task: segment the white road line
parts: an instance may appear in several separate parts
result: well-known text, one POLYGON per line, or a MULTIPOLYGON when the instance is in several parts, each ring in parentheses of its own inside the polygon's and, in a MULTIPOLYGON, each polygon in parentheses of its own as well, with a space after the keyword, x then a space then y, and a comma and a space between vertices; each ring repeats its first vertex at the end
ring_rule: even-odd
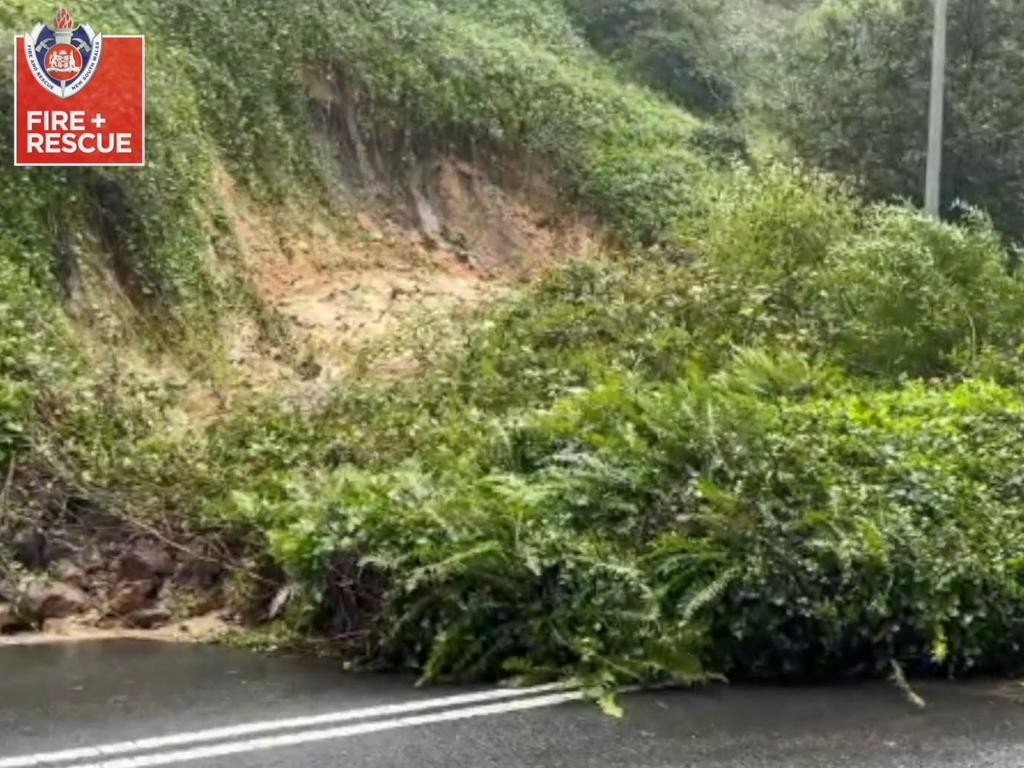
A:
MULTIPOLYGON (((562 682, 523 688, 501 688, 451 696, 333 712, 317 715, 246 723, 237 725, 57 751, 0 759, 0 768, 26 768, 70 762, 199 743, 223 740, 280 730, 307 728, 356 720, 385 717, 432 709, 443 709, 490 701, 500 701, 556 691, 564 691, 570 687, 562 682)), ((468 710, 453 710, 460 713, 468 710)), ((436 713, 432 718, 445 713, 436 713)))
POLYGON ((461 720, 554 706, 583 698, 584 694, 579 690, 510 701, 385 720, 381 720, 329 729, 306 731, 236 742, 223 743, 183 750, 120 758, 96 763, 76 764, 72 768, 145 768, 288 747, 428 724, 461 720))

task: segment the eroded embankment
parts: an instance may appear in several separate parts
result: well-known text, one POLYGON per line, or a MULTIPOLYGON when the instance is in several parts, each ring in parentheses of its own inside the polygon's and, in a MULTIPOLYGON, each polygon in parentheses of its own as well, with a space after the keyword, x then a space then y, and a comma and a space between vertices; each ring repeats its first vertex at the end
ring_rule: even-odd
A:
MULTIPOLYGON (((142 310, 104 249, 102 232, 87 234, 68 267, 67 314, 97 360, 114 365, 120 378, 163 393, 161 406, 171 432, 189 433, 228 418, 237 406, 273 396, 311 405, 330 397, 363 355, 373 359, 372 377, 399 377, 414 374, 415 362, 388 348, 395 334, 472 309, 501 296, 553 265, 592 251, 599 239, 592 225, 560 202, 555 187, 543 178, 433 153, 415 162, 407 173, 365 160, 366 139, 345 127, 338 136, 338 166, 349 174, 338 194, 343 210, 268 207, 238 185, 224 169, 217 173, 215 206, 226 241, 209 255, 211 269, 240 285, 256 307, 227 312, 219 319, 221 353, 214 374, 198 374, 175 354, 148 348, 139 329, 142 310)), ((131 495, 121 498, 60 476, 51 464, 12 461, 8 480, 10 503, 3 525, 11 561, 0 589, 0 634, 36 629, 53 636, 90 637, 99 634, 161 630, 161 637, 185 639, 207 635, 226 621, 257 621, 275 615, 281 576, 270 566, 249 563, 246 547, 177 518, 172 511, 139 517, 131 495), (242 586, 231 581, 235 567, 253 574, 242 586)))

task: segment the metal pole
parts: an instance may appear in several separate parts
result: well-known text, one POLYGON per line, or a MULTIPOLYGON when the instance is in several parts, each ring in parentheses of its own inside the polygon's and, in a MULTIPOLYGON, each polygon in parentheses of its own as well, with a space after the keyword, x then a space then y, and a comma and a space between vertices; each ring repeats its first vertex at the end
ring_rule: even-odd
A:
POLYGON ((940 211, 940 191, 943 136, 943 124, 947 31, 948 0, 934 0, 935 10, 929 126, 925 197, 926 212, 938 218, 940 211))

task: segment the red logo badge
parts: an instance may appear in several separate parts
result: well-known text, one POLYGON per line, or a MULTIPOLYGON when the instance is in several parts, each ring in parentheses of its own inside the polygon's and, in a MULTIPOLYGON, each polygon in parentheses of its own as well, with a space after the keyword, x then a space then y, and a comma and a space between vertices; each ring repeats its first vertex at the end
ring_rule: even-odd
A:
POLYGON ((51 27, 39 23, 31 33, 15 37, 15 164, 21 166, 141 166, 145 164, 145 46, 143 36, 100 35, 87 24, 76 25, 69 12, 62 8, 51 27))

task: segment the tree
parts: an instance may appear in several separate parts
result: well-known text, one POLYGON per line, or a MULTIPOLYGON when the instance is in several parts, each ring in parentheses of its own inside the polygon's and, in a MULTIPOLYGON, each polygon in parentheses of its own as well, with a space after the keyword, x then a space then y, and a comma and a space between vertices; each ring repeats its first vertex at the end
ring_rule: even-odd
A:
POLYGON ((565 0, 568 10, 592 46, 600 53, 619 62, 640 82, 662 92, 688 109, 705 114, 718 114, 732 111, 735 104, 735 90, 725 73, 729 67, 726 45, 728 18, 725 0, 565 0))
MULTIPOLYGON (((821 166, 858 177, 871 196, 921 198, 924 180, 932 21, 931 0, 831 0, 806 17, 783 47, 782 74, 769 102, 769 112, 800 155, 821 166)), ((1018 240, 1024 236, 1024 94, 1018 79, 1024 72, 1024 21, 1016 0, 959 0, 951 5, 942 199, 945 212, 951 214, 958 199, 985 208, 1003 232, 1018 240)))

